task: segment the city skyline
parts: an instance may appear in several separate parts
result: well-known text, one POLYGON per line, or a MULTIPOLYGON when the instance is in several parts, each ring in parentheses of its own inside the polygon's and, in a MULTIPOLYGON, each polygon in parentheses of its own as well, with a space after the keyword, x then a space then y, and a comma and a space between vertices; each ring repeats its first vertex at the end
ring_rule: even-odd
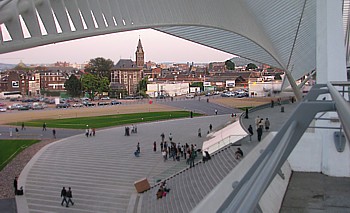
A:
POLYGON ((140 38, 145 52, 145 62, 150 61, 158 63, 172 62, 183 63, 189 62, 200 63, 206 63, 220 61, 225 61, 235 56, 218 50, 217 50, 163 33, 150 29, 139 30, 123 32, 63 42, 29 49, 0 55, 0 63, 12 64, 16 64, 21 61, 26 64, 47 64, 54 63, 58 61, 63 61, 80 64, 88 62, 91 59, 99 57, 110 59, 116 63, 121 59, 130 59, 135 60, 135 52, 139 37, 140 38))

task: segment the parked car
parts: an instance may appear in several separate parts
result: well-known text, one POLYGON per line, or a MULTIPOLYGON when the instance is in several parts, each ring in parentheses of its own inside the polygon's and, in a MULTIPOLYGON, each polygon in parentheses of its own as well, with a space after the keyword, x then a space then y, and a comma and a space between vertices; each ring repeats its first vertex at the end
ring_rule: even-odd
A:
POLYGON ((39 103, 33 103, 32 108, 34 110, 39 110, 44 109, 44 105, 39 103))
POLYGON ((92 106, 96 106, 96 104, 91 102, 85 101, 84 100, 83 105, 84 105, 88 107, 92 106))
POLYGON ((75 103, 71 106, 74 107, 76 108, 77 107, 81 107, 85 106, 81 103, 75 103))
POLYGON ((18 107, 19 112, 20 111, 24 110, 28 110, 32 108, 31 107, 30 105, 22 105, 18 107))
POLYGON ((101 100, 110 100, 110 98, 108 97, 102 97, 101 100))
POLYGON ((111 100, 111 105, 116 105, 123 104, 119 101, 113 100, 112 102, 111 100))
POLYGON ((0 112, 6 112, 6 108, 2 107, 0 107, 0 112))
POLYGON ((7 107, 8 110, 16 110, 21 106, 23 105, 16 103, 15 104, 11 104, 13 105, 7 107))
POLYGON ((68 103, 59 103, 61 104, 57 104, 56 107, 57 108, 69 108, 70 106, 70 104, 68 103))
POLYGON ((191 93, 187 94, 186 97, 187 99, 191 99, 195 97, 195 95, 191 93))
POLYGON ((109 102, 98 102, 98 106, 110 105, 109 104, 109 102))

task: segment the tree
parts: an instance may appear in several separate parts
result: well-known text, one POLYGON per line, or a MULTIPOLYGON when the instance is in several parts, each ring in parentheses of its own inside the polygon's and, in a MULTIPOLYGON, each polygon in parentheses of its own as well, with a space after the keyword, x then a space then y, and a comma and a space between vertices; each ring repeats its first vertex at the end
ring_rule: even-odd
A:
POLYGON ((84 74, 81 79, 83 90, 89 93, 90 99, 93 99, 94 97, 94 95, 97 90, 99 82, 97 81, 99 80, 97 76, 93 75, 94 74, 86 73, 88 74, 84 74))
POLYGON ((109 92, 109 81, 107 77, 98 77, 97 91, 100 95, 101 94, 104 92, 109 92))
POLYGON ((143 96, 143 97, 147 97, 146 90, 147 92, 147 88, 148 78, 144 77, 146 78, 144 78, 140 81, 139 82, 137 88, 137 94, 143 96))
POLYGON ((256 69, 257 67, 255 64, 251 63, 249 63, 246 68, 246 70, 256 69))
POLYGON ((226 60, 225 63, 226 68, 229 70, 234 70, 235 68, 235 63, 230 60, 226 60))
POLYGON ((110 74, 110 69, 113 67, 114 63, 112 60, 103 58, 104 57, 97 57, 99 58, 91 59, 90 60, 88 64, 85 68, 85 71, 92 74, 96 75, 100 77, 107 77, 110 82, 111 77, 110 74))
POLYGON ((79 97, 81 93, 82 88, 82 84, 80 80, 73 74, 68 78, 70 79, 66 80, 64 84, 65 88, 66 89, 68 94, 73 97, 79 97))

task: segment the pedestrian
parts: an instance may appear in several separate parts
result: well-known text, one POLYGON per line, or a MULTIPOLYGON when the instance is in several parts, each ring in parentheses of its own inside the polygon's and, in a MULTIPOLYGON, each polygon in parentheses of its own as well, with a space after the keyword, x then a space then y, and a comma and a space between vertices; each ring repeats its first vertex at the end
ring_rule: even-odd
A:
POLYGON ((165 136, 163 132, 160 136, 161 136, 161 141, 164 142, 164 141, 165 136))
POLYGON ((14 180, 14 183, 13 183, 15 195, 17 195, 18 189, 18 177, 16 176, 14 180))
POLYGON ((166 149, 163 149, 162 154, 164 161, 164 163, 167 159, 167 156, 166 149))
POLYGON ((67 207, 68 207, 67 196, 67 192, 64 186, 61 191, 61 199, 63 196, 63 198, 61 203, 62 207, 65 201, 67 207))
POLYGON ((43 124, 43 128, 42 131, 46 131, 47 129, 46 130, 47 125, 45 121, 43 124))
POLYGON ((271 108, 274 108, 274 101, 275 100, 271 99, 271 108))
POLYGON ((265 130, 268 131, 269 131, 270 125, 270 120, 269 122, 268 118, 266 118, 265 123, 265 130))
POLYGON ((247 107, 245 109, 245 119, 248 119, 249 117, 248 112, 249 114, 249 111, 247 107))
POLYGON ((255 119, 256 130, 257 128, 258 130, 260 119, 260 118, 258 115, 255 119))
POLYGON ((16 136, 17 138, 19 135, 18 131, 19 133, 19 131, 17 127, 15 128, 16 136))
POLYGON ((11 138, 13 135, 13 131, 11 127, 9 129, 9 134, 11 138))
POLYGON ((259 143, 261 140, 262 135, 263 131, 263 129, 261 127, 260 125, 257 130, 257 135, 259 143))
POLYGON ((140 153, 140 145, 138 141, 137 148, 137 152, 140 153))
POLYGON ((218 113, 218 110, 216 108, 215 110, 215 115, 219 114, 218 113))
POLYGON ((170 134, 169 132, 169 139, 171 143, 173 138, 172 133, 171 132, 170 134))
POLYGON ((162 141, 160 144, 160 150, 162 151, 164 146, 162 141))
POLYGON ((190 118, 193 118, 193 111, 191 111, 190 114, 190 118))
POLYGON ((91 138, 92 134, 92 128, 89 128, 89 135, 91 138))
POLYGON ((87 137, 89 137, 89 133, 88 124, 87 127, 85 131, 86 138, 87 137))
POLYGON ((201 137, 201 128, 199 128, 198 131, 198 137, 201 137))
POLYGON ((95 128, 92 128, 92 135, 95 136, 96 130, 95 128))
POLYGON ((251 125, 249 125, 248 130, 250 138, 250 142, 251 141, 251 137, 253 134, 253 129, 251 125))
POLYGON ((25 126, 23 121, 22 123, 22 127, 21 130, 25 130, 25 126))
POLYGON ((209 127, 210 133, 212 130, 212 124, 210 124, 209 127))
POLYGON ((243 151, 239 148, 237 148, 237 151, 235 153, 235 157, 237 160, 243 157, 243 151))
POLYGON ((72 193, 71 188, 70 186, 67 192, 67 196, 68 200, 66 207, 69 207, 69 203, 72 203, 70 204, 74 205, 74 202, 72 200, 73 196, 72 198, 72 193))
POLYGON ((56 130, 54 129, 52 130, 53 136, 53 138, 56 139, 56 130))
POLYGON ((156 152, 156 141, 154 141, 153 146, 153 151, 156 152))
POLYGON ((264 127, 265 122, 263 118, 261 118, 259 123, 258 126, 262 128, 263 131, 264 127))

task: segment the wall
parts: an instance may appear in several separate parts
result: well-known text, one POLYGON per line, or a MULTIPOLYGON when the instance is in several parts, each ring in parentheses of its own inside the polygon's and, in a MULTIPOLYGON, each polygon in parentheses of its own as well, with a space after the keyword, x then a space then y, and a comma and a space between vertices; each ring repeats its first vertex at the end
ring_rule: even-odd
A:
MULTIPOLYGON (((321 172, 326 175, 340 177, 350 177, 350 153, 349 142, 347 141, 345 146, 345 150, 341 153, 337 151, 334 142, 333 136, 333 132, 340 131, 335 129, 317 129, 313 132, 306 132, 301 139, 287 160, 289 161, 293 171, 310 172, 321 172)), ((315 126, 324 126, 335 127, 339 126, 339 123, 326 120, 315 122, 315 126)))

